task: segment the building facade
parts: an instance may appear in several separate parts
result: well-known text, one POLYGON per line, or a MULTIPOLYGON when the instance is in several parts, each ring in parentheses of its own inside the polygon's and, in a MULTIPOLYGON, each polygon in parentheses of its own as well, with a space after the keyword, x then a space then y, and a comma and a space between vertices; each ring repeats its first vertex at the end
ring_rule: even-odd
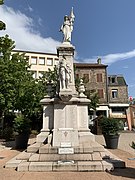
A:
POLYGON ((108 78, 108 98, 110 113, 110 117, 125 118, 125 119, 127 118, 127 114, 126 112, 129 106, 128 95, 128 86, 125 81, 124 77, 121 75, 109 75, 108 78))
POLYGON ((98 63, 89 64, 75 63, 76 72, 75 70, 75 72, 77 77, 83 79, 85 84, 86 90, 88 90, 92 92, 96 92, 98 95, 100 104, 98 108, 97 106, 97 112, 96 110, 97 115, 101 115, 109 116, 108 99, 108 95, 107 78, 107 65, 104 65, 99 62, 101 61, 96 62, 98 63))
MULTIPOLYGON (((100 104, 99 105, 96 109, 97 116, 102 114, 102 115, 119 118, 126 119, 126 112, 129 105, 128 102, 128 87, 123 76, 121 75, 107 75, 107 65, 101 64, 101 59, 97 59, 97 63, 86 64, 82 63, 74 63, 75 67, 75 73, 76 77, 81 78, 83 78, 85 84, 86 90, 95 91, 98 93, 99 99, 100 104)), ((33 76, 34 78, 38 78, 42 76, 43 72, 48 71, 48 68, 49 69, 53 70, 54 66, 58 64, 59 60, 57 54, 49 53, 34 52, 26 51, 14 50, 13 53, 25 53, 25 55, 28 59, 29 61, 29 65, 31 65, 30 70, 33 71, 33 76)))
POLYGON ((49 69, 53 70, 54 66, 58 64, 59 61, 57 55, 52 53, 48 53, 36 52, 24 51, 26 52, 18 50, 14 50, 13 53, 25 53, 26 59, 27 57, 29 61, 29 65, 31 65, 30 69, 33 73, 33 78, 38 78, 42 76, 43 72, 48 71, 48 69, 49 69))

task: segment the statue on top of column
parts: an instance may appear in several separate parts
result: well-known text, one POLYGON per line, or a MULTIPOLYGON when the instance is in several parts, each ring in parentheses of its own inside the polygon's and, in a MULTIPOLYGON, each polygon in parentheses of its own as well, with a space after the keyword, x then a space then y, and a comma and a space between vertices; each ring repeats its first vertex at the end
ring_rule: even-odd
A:
POLYGON ((73 6, 70 14, 70 16, 65 15, 64 17, 64 21, 60 29, 61 32, 62 30, 63 36, 63 42, 71 42, 71 34, 73 30, 73 25, 75 17, 74 13, 73 12, 73 6))

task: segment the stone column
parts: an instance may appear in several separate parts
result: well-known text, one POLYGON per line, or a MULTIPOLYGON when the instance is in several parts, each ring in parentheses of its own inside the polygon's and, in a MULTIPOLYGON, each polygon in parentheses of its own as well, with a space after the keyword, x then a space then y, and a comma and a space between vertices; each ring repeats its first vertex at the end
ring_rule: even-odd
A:
MULTIPOLYGON (((67 42, 68 43, 64 43, 60 45, 61 46, 57 48, 57 52, 59 59, 63 59, 64 58, 66 62, 69 66, 71 70, 71 81, 69 83, 69 90, 70 90, 69 94, 72 95, 76 95, 77 93, 75 87, 74 72, 73 64, 74 54, 75 47, 71 45, 71 44, 67 42)), ((65 94, 67 93, 68 95, 68 89, 65 89, 65 93, 65 94)), ((64 92, 62 92, 60 89, 60 94, 62 93, 64 93, 64 92)))
POLYGON ((37 135, 37 139, 36 142, 42 142, 46 141, 53 128, 54 124, 54 107, 51 99, 49 98, 45 98, 41 100, 41 104, 43 105, 43 125, 41 131, 39 135, 37 135))

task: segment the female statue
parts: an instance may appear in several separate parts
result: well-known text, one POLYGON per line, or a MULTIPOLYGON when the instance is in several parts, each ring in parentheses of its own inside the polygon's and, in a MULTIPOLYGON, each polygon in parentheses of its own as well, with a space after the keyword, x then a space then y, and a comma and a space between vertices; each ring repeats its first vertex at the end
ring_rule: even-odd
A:
POLYGON ((63 39, 63 42, 71 42, 71 33, 73 30, 73 25, 75 17, 73 13, 73 8, 72 8, 70 16, 65 15, 64 19, 64 23, 62 25, 60 29, 60 32, 61 30, 64 36, 63 39))

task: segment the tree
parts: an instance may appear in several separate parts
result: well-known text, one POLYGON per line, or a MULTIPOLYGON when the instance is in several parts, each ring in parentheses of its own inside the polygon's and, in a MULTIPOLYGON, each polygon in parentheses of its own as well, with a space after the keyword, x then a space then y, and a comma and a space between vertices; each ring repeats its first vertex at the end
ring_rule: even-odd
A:
POLYGON ((54 92, 56 92, 57 80, 57 70, 56 66, 52 72, 49 68, 48 72, 45 72, 43 76, 39 79, 34 79, 32 76, 32 71, 29 71, 30 67, 28 60, 23 52, 22 54, 18 53, 13 54, 12 51, 15 47, 15 43, 14 41, 10 39, 8 35, 4 36, 6 37, 0 37, 0 54, 2 55, 0 58, 0 83, 1 81, 0 88, 0 117, 2 122, 3 120, 2 116, 3 117, 7 117, 10 111, 11 112, 19 111, 20 112, 26 117, 32 120, 33 122, 33 127, 35 127, 39 124, 39 120, 42 124, 42 108, 40 104, 40 100, 47 94, 47 90, 46 92, 48 82, 52 81, 53 85, 54 92))
POLYGON ((96 109, 99 105, 99 100, 98 93, 94 90, 88 90, 84 93, 87 95, 88 99, 92 100, 91 101, 89 105, 89 109, 93 109, 91 110, 96 111, 96 109))
POLYGON ((4 0, 0 0, 0 5, 4 4, 4 0))
MULTIPOLYGON (((6 28, 6 24, 4 22, 0 21, 0 30, 5 30, 6 28)), ((0 0, 0 5, 4 4, 4 0, 0 0)))
POLYGON ((21 54, 17 53, 13 54, 11 53, 15 46, 14 41, 12 41, 7 35, 4 37, 0 37, 0 54, 3 54, 0 58, 0 83, 1 81, 0 88, 0 116, 3 122, 3 117, 4 117, 10 112, 20 111, 24 116, 31 117, 40 113, 41 114, 42 109, 39 103, 42 98, 44 97, 46 90, 43 83, 37 83, 37 80, 33 79, 31 70, 30 72, 29 69, 30 67, 27 60, 25 56, 25 54, 21 54))

